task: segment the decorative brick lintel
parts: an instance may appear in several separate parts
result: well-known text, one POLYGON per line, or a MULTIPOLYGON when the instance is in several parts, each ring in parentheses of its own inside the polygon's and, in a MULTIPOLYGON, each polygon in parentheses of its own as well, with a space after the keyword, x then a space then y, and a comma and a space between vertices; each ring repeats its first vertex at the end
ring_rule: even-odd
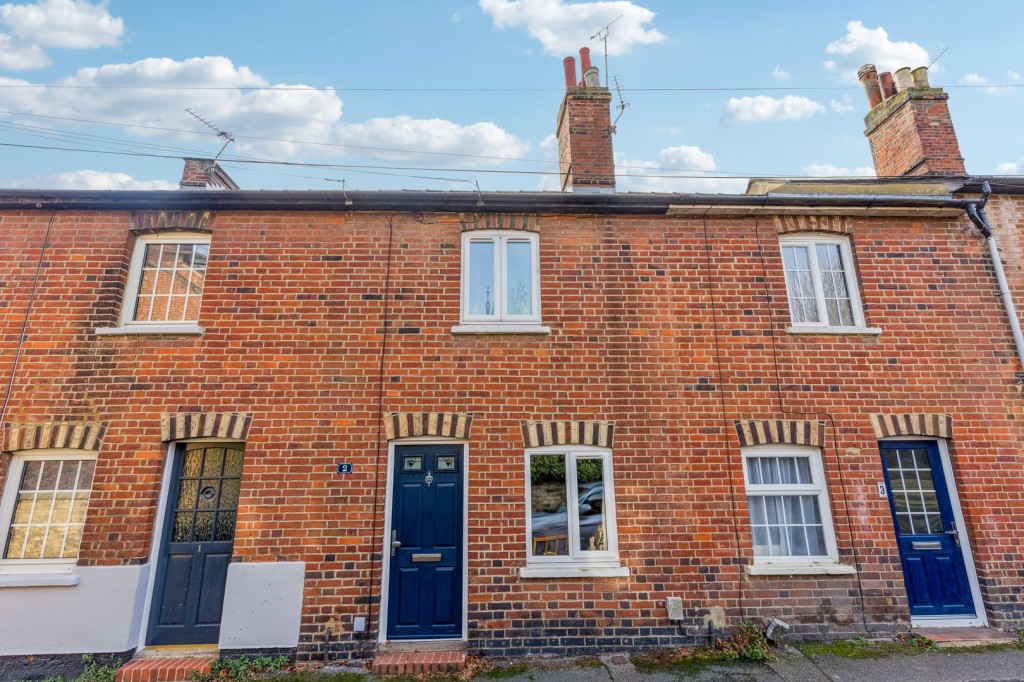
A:
POLYGON ((871 421, 876 437, 880 439, 884 438, 902 436, 925 436, 946 439, 952 439, 953 435, 952 426, 952 415, 946 414, 906 413, 908 414, 877 414, 871 415, 871 421))
POLYGON ((614 434, 614 423, 607 421, 534 421, 522 423, 522 430, 525 447, 538 447, 554 445, 592 445, 600 447, 611 448, 614 434))
POLYGON ((211 233, 210 223, 213 215, 210 211, 178 211, 131 211, 130 216, 130 230, 139 233, 153 233, 165 231, 184 231, 202 233, 211 233))
POLYGON ((390 412, 384 414, 384 421, 386 437, 388 441, 406 437, 429 436, 446 437, 464 439, 468 438, 473 416, 472 413, 464 412, 459 413, 437 412, 390 412))
POLYGON ((107 427, 107 422, 65 421, 53 421, 49 422, 21 423, 5 423, 3 450, 7 452, 21 450, 58 448, 65 449, 98 450, 100 446, 107 427))
POLYGON ((541 224, 541 214, 491 213, 460 213, 459 218, 462 232, 481 230, 506 230, 540 232, 541 224))
POLYGON ((825 215, 815 216, 793 215, 775 215, 774 219, 776 231, 780 234, 807 232, 821 232, 845 235, 852 234, 853 220, 850 216, 833 216, 825 215))
POLYGON ((161 415, 161 440, 165 442, 197 438, 227 438, 246 440, 253 416, 248 413, 230 413, 198 412, 196 413, 165 413, 161 415))
POLYGON ((815 447, 823 447, 825 439, 825 421, 795 420, 736 420, 734 423, 737 431, 741 447, 774 444, 782 444, 801 445, 815 447))

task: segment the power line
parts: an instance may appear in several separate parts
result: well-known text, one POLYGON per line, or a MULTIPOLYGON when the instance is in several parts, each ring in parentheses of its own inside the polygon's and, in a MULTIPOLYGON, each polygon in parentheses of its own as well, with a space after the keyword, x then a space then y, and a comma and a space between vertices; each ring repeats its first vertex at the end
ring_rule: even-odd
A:
MULTIPOLYGON (((21 84, 0 84, 0 89, 103 90, 216 91, 227 91, 250 92, 258 91, 331 92, 357 92, 444 93, 543 93, 562 92, 562 88, 515 88, 457 87, 354 87, 259 86, 115 85, 88 85, 19 83, 21 84)), ((709 87, 636 87, 623 90, 627 92, 683 92, 814 91, 861 90, 861 86, 847 85, 825 86, 731 86, 709 87)), ((955 84, 934 86, 946 89, 983 88, 1023 88, 1024 83, 1007 83, 1003 84, 955 84)))

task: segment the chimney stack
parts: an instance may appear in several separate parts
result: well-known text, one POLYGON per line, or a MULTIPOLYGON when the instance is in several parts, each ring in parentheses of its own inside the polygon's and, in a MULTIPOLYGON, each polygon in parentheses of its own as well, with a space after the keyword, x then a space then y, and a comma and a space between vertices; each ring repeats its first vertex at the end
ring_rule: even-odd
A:
POLYGON ((610 117, 611 93, 607 87, 601 87, 599 70, 591 64, 589 47, 580 49, 581 78, 577 78, 575 58, 567 57, 563 60, 566 93, 559 110, 556 135, 558 140, 561 184, 562 191, 613 193, 615 189, 615 174, 612 141, 613 130, 610 117))
POLYGON ((213 159, 197 158, 184 158, 185 163, 179 185, 180 189, 208 188, 236 190, 240 188, 233 180, 213 159))
POLYGON ((929 83, 926 66, 915 69, 904 67, 892 73, 877 74, 874 65, 868 64, 859 69, 858 76, 865 89, 870 111, 865 118, 865 135, 869 140, 876 173, 880 177, 931 175, 960 176, 967 174, 947 105, 948 95, 941 88, 932 88, 929 83))

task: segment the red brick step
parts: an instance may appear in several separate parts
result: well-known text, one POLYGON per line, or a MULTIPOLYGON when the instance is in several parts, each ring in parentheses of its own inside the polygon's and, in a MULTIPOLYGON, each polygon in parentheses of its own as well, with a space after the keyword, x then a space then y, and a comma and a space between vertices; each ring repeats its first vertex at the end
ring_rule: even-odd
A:
POLYGON ((210 657, 164 658, 137 658, 122 666, 116 671, 115 682, 189 682, 192 678, 193 671, 203 674, 210 673, 212 662, 217 659, 214 655, 210 657))
POLYGON ((371 672, 376 675, 408 675, 458 672, 464 670, 466 665, 466 651, 395 651, 379 654, 374 658, 371 668, 371 672))

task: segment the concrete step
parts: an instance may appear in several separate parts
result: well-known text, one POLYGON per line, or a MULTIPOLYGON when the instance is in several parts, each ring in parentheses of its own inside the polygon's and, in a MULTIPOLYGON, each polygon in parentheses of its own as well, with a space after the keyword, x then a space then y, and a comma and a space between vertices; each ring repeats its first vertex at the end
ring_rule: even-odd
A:
POLYGON ((1013 643, 1017 639, 1014 634, 990 628, 978 627, 952 627, 950 628, 913 628, 913 634, 930 639, 942 648, 982 646, 1013 643))
POLYGON ((206 655, 171 658, 137 658, 122 666, 116 671, 115 682, 191 682, 193 672, 205 674, 210 672, 212 663, 218 657, 206 655))
POLYGON ((408 675, 450 673, 459 672, 466 668, 466 651, 449 650, 447 651, 396 651, 381 653, 375 657, 371 666, 371 672, 375 675, 408 675))

